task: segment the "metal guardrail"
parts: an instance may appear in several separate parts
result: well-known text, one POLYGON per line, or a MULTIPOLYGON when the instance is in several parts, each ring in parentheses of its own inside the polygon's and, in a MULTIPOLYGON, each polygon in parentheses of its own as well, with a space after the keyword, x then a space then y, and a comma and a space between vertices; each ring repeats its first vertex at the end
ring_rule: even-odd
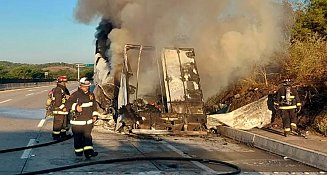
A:
POLYGON ((0 91, 15 89, 20 89, 22 88, 35 87, 48 85, 52 85, 56 83, 57 82, 31 82, 27 83, 14 83, 0 84, 0 91))

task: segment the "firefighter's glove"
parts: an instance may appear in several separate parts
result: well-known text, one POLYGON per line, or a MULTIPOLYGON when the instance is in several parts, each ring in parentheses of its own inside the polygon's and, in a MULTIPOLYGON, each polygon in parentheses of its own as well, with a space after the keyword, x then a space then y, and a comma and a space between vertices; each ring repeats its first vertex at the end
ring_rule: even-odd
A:
POLYGON ((81 108, 78 104, 76 107, 76 111, 78 112, 82 112, 82 106, 81 108))

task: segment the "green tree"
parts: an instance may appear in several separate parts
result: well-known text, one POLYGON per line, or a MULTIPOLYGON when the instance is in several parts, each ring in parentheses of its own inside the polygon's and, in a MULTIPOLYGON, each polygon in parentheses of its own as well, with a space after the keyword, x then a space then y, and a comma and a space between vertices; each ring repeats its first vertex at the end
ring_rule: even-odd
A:
POLYGON ((293 30, 293 38, 302 40, 306 38, 308 34, 318 33, 319 35, 323 37, 327 36, 327 1, 325 0, 307 0, 304 4, 300 5, 297 6, 295 13, 295 24, 293 30))
POLYGON ((25 65, 21 66, 14 67, 11 69, 10 70, 8 74, 9 78, 15 78, 22 79, 26 79, 29 73, 29 71, 27 67, 28 66, 23 66, 25 65))
POLYGON ((76 80, 77 74, 74 70, 74 72, 69 69, 61 69, 57 71, 53 71, 49 73, 51 78, 55 79, 56 78, 59 76, 67 76, 68 80, 76 80))
POLYGON ((39 78, 39 79, 44 77, 44 74, 42 70, 36 66, 34 65, 19 65, 21 66, 13 67, 13 68, 9 70, 8 74, 8 78, 26 79, 34 79, 39 78))
POLYGON ((36 67, 32 68, 31 78, 32 77, 34 79, 43 79, 44 77, 44 71, 40 70, 42 69, 38 67, 36 67))
POLYGON ((7 77, 8 69, 7 71, 6 66, 1 64, 0 67, 0 78, 7 78, 7 77))
POLYGON ((80 77, 87 77, 91 79, 93 78, 94 72, 94 68, 92 67, 93 68, 86 67, 84 68, 82 68, 80 72, 80 77))

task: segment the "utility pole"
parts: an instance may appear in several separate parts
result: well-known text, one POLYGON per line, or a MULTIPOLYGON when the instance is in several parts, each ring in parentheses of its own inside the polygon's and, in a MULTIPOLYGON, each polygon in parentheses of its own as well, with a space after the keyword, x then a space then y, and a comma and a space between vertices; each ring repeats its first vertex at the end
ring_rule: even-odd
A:
POLYGON ((80 77, 80 69, 81 67, 85 67, 84 64, 76 64, 77 68, 77 74, 78 72, 77 77, 77 81, 79 81, 80 77))

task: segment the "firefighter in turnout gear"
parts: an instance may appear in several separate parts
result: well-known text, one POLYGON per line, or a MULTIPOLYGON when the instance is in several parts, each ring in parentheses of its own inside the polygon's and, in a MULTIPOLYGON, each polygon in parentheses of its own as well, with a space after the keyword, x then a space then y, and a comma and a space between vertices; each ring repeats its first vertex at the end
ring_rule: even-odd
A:
POLYGON ((74 142, 75 154, 77 156, 83 156, 83 152, 86 158, 94 157, 98 155, 98 153, 94 151, 93 146, 91 132, 93 127, 93 123, 97 120, 98 113, 96 110, 96 103, 95 98, 93 93, 89 91, 89 87, 91 83, 86 77, 80 78, 80 85, 77 91, 73 93, 68 100, 65 106, 67 109, 73 112, 73 117, 70 122, 72 126, 72 130, 74 138, 74 142))
POLYGON ((66 76, 59 76, 57 79, 57 86, 52 90, 53 92, 53 110, 52 112, 54 117, 53 124, 53 131, 52 136, 54 140, 57 140, 61 138, 66 138, 67 136, 66 132, 69 130, 68 125, 68 121, 67 116, 68 118, 68 113, 69 112, 64 109, 65 105, 66 102, 69 97, 70 94, 68 89, 66 88, 67 78, 66 76))
POLYGON ((283 82, 283 86, 277 91, 277 98, 275 104, 277 108, 281 110, 281 115, 283 123, 284 132, 284 136, 286 137, 293 131, 297 132, 297 114, 301 109, 301 104, 297 90, 291 86, 291 80, 286 78, 283 82))

